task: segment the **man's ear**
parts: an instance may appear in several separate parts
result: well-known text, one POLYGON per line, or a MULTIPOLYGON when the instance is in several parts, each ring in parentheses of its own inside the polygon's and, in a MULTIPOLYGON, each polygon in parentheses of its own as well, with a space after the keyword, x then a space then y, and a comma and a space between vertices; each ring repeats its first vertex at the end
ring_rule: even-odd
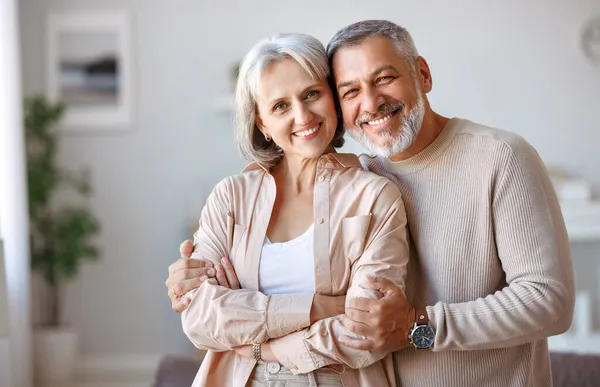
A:
POLYGON ((422 90, 425 93, 429 93, 432 89, 432 77, 431 72, 429 66, 427 62, 423 57, 419 56, 416 63, 416 67, 418 79, 422 90))

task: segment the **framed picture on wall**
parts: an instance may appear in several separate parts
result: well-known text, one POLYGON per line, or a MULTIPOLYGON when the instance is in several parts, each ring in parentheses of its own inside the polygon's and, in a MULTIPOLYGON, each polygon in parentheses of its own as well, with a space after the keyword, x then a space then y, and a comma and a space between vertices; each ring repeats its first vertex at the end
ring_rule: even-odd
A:
POLYGON ((62 126, 70 130, 79 130, 83 131, 92 129, 115 130, 127 129, 132 123, 134 115, 131 30, 130 17, 124 12, 65 12, 48 15, 47 24, 47 95, 53 101, 65 104, 65 113, 62 126))

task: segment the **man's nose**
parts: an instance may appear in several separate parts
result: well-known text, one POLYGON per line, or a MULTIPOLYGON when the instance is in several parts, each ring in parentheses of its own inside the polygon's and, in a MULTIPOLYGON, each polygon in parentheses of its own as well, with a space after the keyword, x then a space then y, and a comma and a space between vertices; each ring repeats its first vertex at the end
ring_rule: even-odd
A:
POLYGON ((377 92, 376 88, 365 88, 362 93, 361 110, 365 112, 373 114, 377 114, 379 110, 380 106, 382 106, 385 102, 384 96, 377 92))

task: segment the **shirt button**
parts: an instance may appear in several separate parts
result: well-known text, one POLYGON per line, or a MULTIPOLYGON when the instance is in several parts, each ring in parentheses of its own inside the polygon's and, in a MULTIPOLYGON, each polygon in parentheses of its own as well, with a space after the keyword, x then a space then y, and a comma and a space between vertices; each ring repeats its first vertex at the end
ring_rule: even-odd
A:
POLYGON ((321 218, 319 218, 316 220, 318 224, 323 224, 324 222, 325 221, 321 218))
POLYGON ((322 182, 323 180, 324 182, 324 176, 319 176, 318 179, 318 181, 322 182))
POLYGON ((278 373, 280 371, 281 367, 279 363, 273 362, 269 362, 267 365, 267 370, 268 368, 269 373, 274 374, 278 373))

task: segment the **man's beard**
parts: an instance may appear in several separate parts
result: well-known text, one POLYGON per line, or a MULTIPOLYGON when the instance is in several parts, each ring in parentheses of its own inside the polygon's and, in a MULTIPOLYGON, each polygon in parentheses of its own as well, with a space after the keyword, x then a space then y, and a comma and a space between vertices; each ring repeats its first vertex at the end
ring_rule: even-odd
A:
MULTIPOLYGON (((425 110, 424 95, 417 86, 417 91, 418 95, 417 102, 406 118, 401 116, 400 133, 394 135, 390 128, 380 131, 377 135, 383 144, 380 145, 371 140, 366 132, 361 128, 360 123, 363 119, 357 119, 358 125, 351 129, 346 128, 347 133, 356 141, 368 150, 368 153, 386 158, 406 150, 413 144, 419 132, 423 122, 425 110)), ((390 111, 390 106, 384 105, 381 109, 384 113, 390 111)))

